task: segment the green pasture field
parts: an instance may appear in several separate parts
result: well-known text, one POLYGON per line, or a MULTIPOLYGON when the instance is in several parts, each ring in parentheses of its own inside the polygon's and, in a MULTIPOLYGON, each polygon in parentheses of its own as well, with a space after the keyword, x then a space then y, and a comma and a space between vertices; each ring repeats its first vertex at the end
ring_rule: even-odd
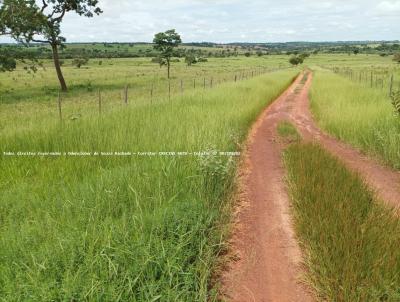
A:
MULTIPOLYGON (((9 90, 14 81, 15 89, 5 96, 1 105, 0 164, 0 301, 216 301, 216 288, 212 280, 220 254, 225 250, 225 234, 230 213, 229 195, 232 191, 237 157, 220 152, 239 151, 248 129, 262 109, 279 95, 292 81, 299 70, 292 68, 262 75, 235 83, 231 81, 210 89, 189 90, 168 100, 152 103, 147 101, 137 106, 134 97, 128 106, 111 106, 101 115, 90 107, 79 119, 58 121, 55 97, 57 86, 52 69, 29 77, 21 71, 2 76, 2 91, 9 90), (28 153, 17 156, 19 152, 119 152, 116 157, 109 154, 86 156, 33 156, 28 153), (15 156, 6 155, 2 152, 15 152, 15 156), (157 152, 191 152, 177 154, 157 152), (206 156, 195 152, 210 152, 206 156)), ((64 102, 94 102, 94 93, 77 86, 86 80, 92 80, 94 87, 102 89, 106 96, 104 102, 121 101, 111 100, 112 92, 117 99, 121 86, 128 82, 146 86, 155 75, 165 82, 165 71, 145 60, 113 60, 100 67, 93 61, 87 69, 80 70, 70 67, 64 69, 72 89, 64 102)), ((235 71, 260 66, 260 62, 274 66, 280 63, 268 59, 251 59, 244 61, 228 59, 188 68, 181 64, 174 65, 173 72, 176 79, 188 77, 197 71, 202 75, 229 74, 231 79, 235 71)))
POLYGON ((351 55, 345 54, 319 54, 317 55, 312 55, 304 62, 308 65, 316 65, 322 67, 331 67, 338 66, 336 67, 344 66, 351 67, 364 68, 374 66, 395 67, 400 65, 392 61, 393 56, 387 56, 383 57, 379 55, 375 54, 360 54, 356 55, 352 54, 351 55))
POLYGON ((367 55, 363 54, 355 55, 348 55, 344 54, 340 55, 323 55, 313 56, 305 63, 315 68, 321 68, 330 70, 366 87, 382 90, 382 93, 389 95, 390 85, 394 89, 400 89, 400 64, 393 61, 393 56, 387 56, 383 57, 378 55, 367 55))
MULTIPOLYGON (((265 72, 279 68, 285 68, 290 67, 285 56, 272 56, 270 57, 250 57, 210 58, 208 62, 201 63, 188 67, 184 62, 172 63, 171 80, 167 79, 166 68, 160 68, 158 64, 152 63, 150 58, 126 59, 93 59, 89 61, 89 65, 79 69, 72 66, 71 61, 66 61, 63 67, 64 74, 70 91, 62 97, 62 112, 66 121, 78 117, 98 114, 99 91, 101 93, 102 112, 108 112, 125 105, 125 87, 128 86, 128 102, 130 106, 141 105, 168 100, 169 89, 171 85, 171 95, 180 94, 183 88, 184 93, 193 90, 204 91, 204 83, 207 90, 223 83, 250 77, 256 73, 265 72)), ((58 122, 58 100, 59 88, 57 78, 51 61, 46 61, 44 69, 40 69, 37 73, 29 74, 20 67, 17 71, 10 73, 0 73, 0 133, 5 135, 35 126, 38 121, 58 122)))

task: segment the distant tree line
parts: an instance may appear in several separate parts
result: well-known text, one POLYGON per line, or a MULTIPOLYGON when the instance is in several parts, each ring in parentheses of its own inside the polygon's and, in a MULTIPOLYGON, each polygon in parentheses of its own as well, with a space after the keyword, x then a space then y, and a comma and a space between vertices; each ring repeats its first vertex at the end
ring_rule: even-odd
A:
MULTIPOLYGON (((390 56, 400 52, 400 44, 396 43, 383 43, 377 46, 372 46, 368 44, 360 45, 320 46, 316 47, 306 44, 299 45, 288 43, 269 44, 239 45, 229 44, 223 46, 211 43, 203 43, 187 43, 180 47, 173 50, 173 57, 184 58, 189 55, 193 55, 196 57, 214 58, 233 57, 243 55, 247 57, 253 56, 276 55, 298 55, 302 53, 308 53, 315 54, 322 53, 345 54, 353 55, 362 54, 379 54, 382 56, 390 56)), ((91 44, 65 44, 58 50, 59 58, 63 60, 82 57, 91 59, 92 58, 110 59, 115 58, 136 58, 143 57, 154 58, 158 56, 159 52, 152 47, 153 44, 147 44, 139 46, 135 43, 95 43, 91 44)), ((28 47, 21 45, 0 45, 0 55, 5 55, 15 58, 34 59, 38 60, 47 59, 53 59, 53 53, 51 48, 45 44, 35 44, 28 47)))
MULTIPOLYGON (((59 52, 59 59, 75 59, 76 57, 99 58, 107 59, 118 58, 133 58, 146 57, 151 58, 156 57, 160 54, 158 51, 149 47, 145 49, 140 48, 134 51, 126 48, 127 47, 118 47, 112 46, 114 44, 105 44, 110 46, 102 46, 102 48, 91 48, 87 46, 78 47, 75 45, 71 48, 67 43, 59 52)), ((0 45, 0 54, 6 54, 13 57, 17 57, 43 59, 52 59, 53 55, 50 48, 42 45, 27 47, 19 45, 0 45)), ((184 58, 189 54, 193 54, 199 57, 224 57, 239 56, 240 52, 229 49, 225 49, 216 51, 201 49, 189 48, 178 48, 173 50, 173 57, 184 58)))

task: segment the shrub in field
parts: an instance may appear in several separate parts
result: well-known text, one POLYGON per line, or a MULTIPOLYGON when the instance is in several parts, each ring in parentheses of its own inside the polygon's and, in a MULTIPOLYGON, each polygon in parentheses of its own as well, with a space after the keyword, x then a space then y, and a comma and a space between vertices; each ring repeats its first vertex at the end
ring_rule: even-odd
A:
POLYGON ((185 58, 185 62, 187 65, 188 66, 202 62, 206 62, 208 61, 207 58, 197 57, 192 54, 187 54, 185 58))
POLYGON ((0 72, 11 71, 13 71, 15 68, 16 70, 16 61, 15 59, 4 56, 0 56, 0 72))
POLYGON ((306 58, 310 57, 310 54, 309 53, 303 53, 299 55, 299 58, 303 59, 303 62, 306 58))
MULTIPOLYGON (((10 71, 10 72, 15 70, 17 66, 17 62, 21 62, 24 66, 24 69, 30 72, 36 72, 38 66, 43 66, 41 62, 37 58, 34 52, 26 53, 22 51, 7 47, 7 48, 0 50, 0 72, 10 71)), ((0 33, 1 36, 1 30, 0 33)))
POLYGON ((81 57, 79 58, 75 58, 72 63, 74 67, 81 68, 81 66, 85 65, 89 62, 89 58, 85 57, 81 57))
POLYGON ((303 63, 304 61, 304 59, 302 57, 298 56, 293 56, 289 59, 289 63, 295 66, 296 66, 303 63))
POLYGON ((395 55, 394 53, 393 61, 394 61, 400 64, 400 53, 396 53, 395 55))
POLYGON ((186 66, 190 66, 197 63, 197 58, 192 54, 187 54, 185 58, 185 63, 188 65, 186 66))

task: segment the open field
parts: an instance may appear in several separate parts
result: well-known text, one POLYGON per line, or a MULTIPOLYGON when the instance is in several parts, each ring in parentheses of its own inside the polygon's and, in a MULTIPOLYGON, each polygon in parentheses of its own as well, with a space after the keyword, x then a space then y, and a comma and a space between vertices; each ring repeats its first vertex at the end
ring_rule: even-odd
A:
POLYGON ((0 302, 400 302, 400 0, 307 1, 163 0, 142 1, 80 0, 0 0, 0 302))
MULTIPOLYGON (((288 55, 216 58, 188 67, 183 60, 172 63, 171 80, 167 79, 166 69, 150 62, 152 58, 91 59, 88 65, 78 69, 67 59, 62 67, 70 91, 61 94, 61 119, 58 105, 59 87, 51 61, 45 61, 45 68, 31 75, 20 67, 12 73, 0 73, 0 301, 218 301, 219 265, 227 251, 236 182, 237 165, 246 135, 258 115, 290 85, 298 73, 307 66, 314 72, 298 79, 289 93, 265 117, 269 126, 258 135, 259 159, 250 165, 262 172, 281 172, 275 179, 255 178, 273 187, 278 181, 283 194, 286 189, 283 184, 284 169, 280 165, 282 145, 294 143, 284 154, 294 209, 295 230, 304 254, 307 282, 318 301, 395 301, 399 299, 400 256, 396 247, 399 242, 399 219, 377 199, 371 188, 338 159, 329 155, 318 146, 300 143, 300 131, 285 119, 296 118, 297 99, 306 98, 310 85, 311 111, 323 130, 398 171, 400 167, 400 120, 390 103, 389 88, 397 90, 400 83, 400 69, 390 56, 333 54, 312 54, 301 68, 290 67, 288 55), (28 152, 55 152, 59 155, 33 155, 28 152)), ((285 209, 281 197, 261 195, 259 201, 271 200, 273 215, 267 211, 251 226, 264 234, 274 217, 281 217, 279 210, 285 209)), ((290 232, 290 226, 281 221, 271 229, 290 232)), ((280 250, 274 254, 276 246, 270 242, 271 254, 284 260, 286 253, 280 250)), ((295 280, 288 260, 284 279, 295 280)), ((255 268, 267 268, 281 262, 272 259, 255 268)), ((305 129, 312 129, 306 120, 298 119, 305 129)), ((266 285, 258 283, 262 297, 266 285)), ((320 133, 310 131, 310 140, 320 133)))
MULTIPOLYGON (((88 65, 79 69, 66 62, 63 70, 70 89, 67 95, 62 95, 62 111, 65 120, 82 116, 98 115, 99 110, 98 100, 100 91, 102 102, 102 111, 105 113, 125 105, 125 89, 128 85, 128 102, 130 106, 135 106, 167 101, 169 97, 169 85, 171 89, 171 95, 180 94, 182 90, 186 92, 194 90, 201 92, 226 82, 238 81, 272 70, 289 67, 286 56, 279 57, 211 59, 207 62, 187 67, 184 62, 172 64, 172 79, 168 81, 165 68, 160 68, 158 64, 151 63, 149 58, 129 59, 91 60, 88 65), (100 66, 99 61, 104 62, 100 66)), ((38 121, 57 122, 58 116, 57 100, 59 87, 53 67, 50 61, 45 64, 45 70, 40 69, 36 74, 29 74, 21 68, 15 72, 0 74, 0 131, 4 134, 22 130, 26 128, 35 127, 38 121), (10 115, 15 116, 12 120, 5 118, 10 115)))
POLYGON ((140 301, 202 301, 215 299, 215 292, 211 291, 210 278, 218 255, 223 249, 223 235, 230 207, 227 199, 233 184, 236 159, 230 156, 159 156, 158 151, 188 152, 205 151, 237 151, 250 125, 262 108, 275 98, 291 82, 297 71, 293 69, 268 74, 238 83, 227 83, 208 91, 189 91, 166 102, 118 108, 101 116, 97 114, 85 115, 80 119, 61 125, 55 116, 51 121, 33 113, 43 103, 35 104, 36 98, 22 102, 22 114, 33 112, 32 123, 23 124, 24 130, 18 131, 19 116, 5 126, 7 131, 2 131, 0 151, 98 152, 156 152, 156 156, 122 156, 0 157, 0 247, 0 296, 3 301, 15 300, 140 301))

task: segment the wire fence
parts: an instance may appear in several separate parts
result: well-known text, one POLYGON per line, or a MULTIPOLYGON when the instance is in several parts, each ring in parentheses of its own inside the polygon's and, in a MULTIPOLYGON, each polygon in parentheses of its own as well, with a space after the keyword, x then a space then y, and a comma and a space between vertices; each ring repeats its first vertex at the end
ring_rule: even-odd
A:
POLYGON ((98 89, 90 93, 85 95, 83 99, 79 97, 80 102, 75 102, 72 100, 67 100, 67 96, 62 93, 58 94, 57 106, 59 119, 78 119, 82 114, 73 114, 73 111, 79 112, 81 108, 87 108, 92 115, 94 110, 100 114, 122 106, 135 105, 152 105, 170 100, 174 97, 181 95, 190 91, 195 92, 200 90, 204 91, 215 88, 225 83, 235 83, 258 76, 269 73, 290 68, 291 67, 256 67, 258 68, 243 69, 228 73, 220 73, 213 76, 209 75, 191 77, 167 79, 153 78, 155 79, 140 85, 136 83, 126 83, 123 87, 112 90, 103 89, 98 89), (64 109, 69 106, 72 107, 66 114, 64 109))
POLYGON ((329 69, 336 74, 338 74, 360 84, 371 88, 380 89, 385 92, 389 96, 391 96, 393 92, 400 90, 400 74, 399 69, 383 68, 377 68, 355 69, 348 67, 324 67, 329 69))

